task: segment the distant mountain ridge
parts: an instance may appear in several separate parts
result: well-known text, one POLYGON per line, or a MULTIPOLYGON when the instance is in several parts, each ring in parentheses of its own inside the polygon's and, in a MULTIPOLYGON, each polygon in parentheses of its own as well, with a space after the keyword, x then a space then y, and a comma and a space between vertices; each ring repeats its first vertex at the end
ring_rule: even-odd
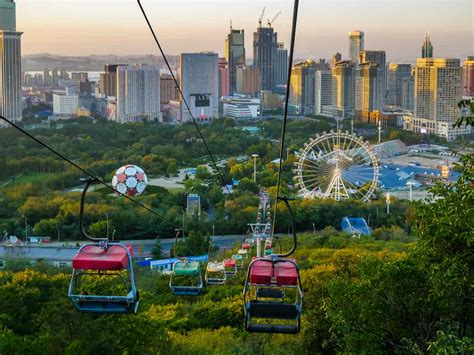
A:
MULTIPOLYGON (((99 71, 103 70, 104 64, 110 63, 131 64, 137 63, 148 64, 152 64, 164 66, 164 61, 161 56, 151 55, 113 55, 115 54, 105 55, 75 56, 64 56, 45 53, 40 54, 26 55, 22 56, 22 71, 40 71, 46 68, 63 68, 70 71, 99 71)), ((176 67, 179 66, 179 56, 175 55, 168 55, 167 57, 172 67, 176 67)))

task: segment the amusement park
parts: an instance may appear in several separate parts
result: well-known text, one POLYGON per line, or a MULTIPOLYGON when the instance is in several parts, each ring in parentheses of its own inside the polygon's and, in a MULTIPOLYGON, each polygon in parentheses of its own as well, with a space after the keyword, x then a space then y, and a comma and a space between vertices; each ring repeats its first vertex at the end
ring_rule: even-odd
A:
MULTIPOLYGON (((136 1, 129 40, 139 32, 147 39, 147 64, 106 64, 97 87, 88 80, 88 72, 59 72, 62 78, 50 78, 53 111, 65 111, 77 102, 89 107, 76 107, 75 113, 54 113, 54 118, 36 122, 48 106, 29 97, 28 105, 37 106, 37 112, 23 122, 0 107, 0 354, 392 354, 474 354, 473 235, 474 177, 471 132, 474 103, 465 98, 457 104, 459 116, 449 127, 439 119, 447 133, 423 132, 400 129, 399 117, 415 125, 429 120, 413 116, 396 97, 409 95, 432 68, 445 63, 432 58, 432 46, 427 33, 423 47, 424 70, 397 80, 392 63, 385 63, 385 52, 364 50, 364 32, 349 31, 349 54, 358 46, 359 53, 346 61, 336 52, 331 63, 309 59, 300 62, 297 45, 308 40, 299 23, 309 17, 298 0, 291 3, 286 50, 272 27, 283 11, 277 12, 262 25, 266 7, 262 10, 253 39, 253 65, 245 63, 244 30, 236 30, 232 18, 225 44, 225 59, 210 52, 181 53, 178 61, 169 54, 166 39, 178 40, 185 34, 166 28, 179 17, 155 17, 157 8, 169 11, 183 4, 154 4, 136 1), (380 80, 366 98, 354 93, 352 109, 320 106, 320 112, 305 101, 324 101, 321 83, 331 75, 331 95, 336 96, 348 80, 339 73, 358 73, 352 84, 365 88, 380 80), (353 109, 363 101, 389 100, 390 94, 395 98, 389 113, 377 110, 364 114, 353 109), (75 78, 79 84, 62 91, 61 86, 75 78), (104 115, 91 114, 102 99, 104 115), (263 102, 274 107, 262 116, 263 102), (209 87, 219 85, 217 101, 209 87)), ((4 37, 21 38, 10 15, 15 12, 15 1, 0 0, 0 64, 4 37)), ((215 15, 222 16, 207 4, 187 4, 182 21, 201 15, 201 5, 215 15)), ((27 74, 25 86, 40 76, 27 74)), ((0 90, 6 74, 0 69, 0 90)), ((437 103, 439 112, 448 103, 437 103)))

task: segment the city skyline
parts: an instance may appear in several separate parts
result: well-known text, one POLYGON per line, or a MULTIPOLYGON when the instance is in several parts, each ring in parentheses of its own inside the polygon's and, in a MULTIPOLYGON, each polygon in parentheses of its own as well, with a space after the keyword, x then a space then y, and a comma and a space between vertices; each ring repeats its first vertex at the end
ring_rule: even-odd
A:
MULTIPOLYGON (((432 1, 423 0, 403 1, 374 0, 356 1, 352 0, 312 1, 301 2, 298 36, 295 52, 297 58, 315 57, 330 58, 332 53, 339 51, 347 59, 348 31, 360 30, 365 32, 365 49, 385 50, 390 61, 401 61, 414 62, 420 55, 425 33, 429 32, 435 51, 435 57, 463 58, 474 52, 472 6, 470 0, 432 1)), ((119 0, 108 0, 99 2, 70 0, 60 2, 51 0, 17 0, 17 29, 24 32, 22 54, 50 53, 60 55, 157 54, 155 45, 144 23, 135 1, 119 0)), ((263 18, 263 25, 278 12, 283 11, 273 26, 278 33, 279 40, 289 44, 291 1, 250 1, 232 2, 228 0, 219 1, 219 7, 216 1, 166 1, 158 3, 144 0, 143 4, 167 53, 176 54, 183 52, 214 51, 224 57, 224 40, 227 35, 231 17, 234 29, 244 29, 247 34, 245 41, 249 59, 251 58, 252 34, 256 29, 261 11, 266 5, 266 12, 263 18), (178 20, 169 13, 179 14, 178 20)))

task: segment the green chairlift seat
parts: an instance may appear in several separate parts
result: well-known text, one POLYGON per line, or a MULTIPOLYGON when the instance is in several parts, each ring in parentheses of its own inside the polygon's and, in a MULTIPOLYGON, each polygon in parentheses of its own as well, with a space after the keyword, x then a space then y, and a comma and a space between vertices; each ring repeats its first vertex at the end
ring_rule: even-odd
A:
POLYGON ((174 295, 185 295, 196 296, 201 294, 204 288, 202 275, 199 262, 195 261, 180 260, 174 263, 173 268, 170 279, 169 286, 171 290, 174 295))

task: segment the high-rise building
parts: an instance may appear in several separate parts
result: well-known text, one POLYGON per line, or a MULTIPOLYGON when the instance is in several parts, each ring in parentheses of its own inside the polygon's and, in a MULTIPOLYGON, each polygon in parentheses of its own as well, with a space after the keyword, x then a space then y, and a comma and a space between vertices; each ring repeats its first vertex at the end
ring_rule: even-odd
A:
POLYGON ((258 27, 256 32, 253 33, 253 63, 254 67, 259 69, 262 79, 262 90, 274 91, 275 87, 274 68, 273 69, 274 60, 273 58, 276 54, 278 46, 277 38, 277 34, 271 26, 270 24, 268 27, 258 27))
POLYGON ((320 116, 323 112, 323 106, 332 106, 332 74, 330 70, 319 70, 316 72, 315 87, 315 114, 320 116))
POLYGON ((356 66, 359 62, 359 56, 360 52, 364 50, 364 32, 360 31, 353 31, 349 32, 349 58, 356 66))
POLYGON ((49 69, 45 68, 43 71, 43 77, 44 85, 48 87, 52 86, 52 77, 51 77, 49 69))
POLYGON ((422 54, 421 58, 433 58, 433 47, 428 33, 426 33, 422 48, 422 54))
POLYGON ((355 64, 351 61, 339 61, 332 70, 332 94, 333 116, 340 118, 352 117, 354 112, 355 102, 355 64))
MULTIPOLYGON (((0 114, 13 121, 20 121, 22 118, 22 95, 21 86, 22 82, 21 63, 21 37, 22 33, 16 31, 16 5, 13 0, 0 0, 0 114)), ((4 125, 3 120, 0 125, 4 125)))
POLYGON ((230 32, 227 37, 225 43, 226 60, 227 60, 229 72, 229 80, 230 94, 234 94, 237 86, 236 79, 237 68, 246 64, 245 41, 244 30, 236 30, 231 27, 230 32))
POLYGON ((274 60, 275 63, 273 67, 274 69, 274 87, 281 86, 286 86, 287 82, 288 72, 288 51, 284 47, 284 43, 278 43, 277 47, 275 51, 274 60))
POLYGON ((117 121, 121 123, 143 121, 152 121, 160 119, 160 67, 149 65, 130 65, 128 66, 119 66, 117 69, 117 121))
POLYGON ((260 73, 258 69, 253 67, 246 66, 242 66, 237 69, 237 82, 236 93, 245 95, 249 95, 253 97, 257 96, 261 89, 261 82, 262 82, 260 73))
POLYGON ((117 97, 117 69, 121 64, 106 64, 104 67, 104 73, 101 73, 99 81, 100 83, 99 88, 99 92, 104 95, 113 97, 117 97))
POLYGON ((474 95, 474 56, 468 56, 466 60, 464 61, 463 66, 463 79, 462 83, 463 87, 463 95, 473 97, 474 95))
POLYGON ((400 105, 401 109, 406 110, 413 111, 414 107, 414 77, 411 75, 410 77, 406 77, 402 79, 401 84, 401 96, 400 105))
POLYGON ((332 55, 331 66, 331 68, 335 67, 335 64, 340 61, 342 60, 342 56, 341 53, 337 52, 332 55))
POLYGON ((366 120, 362 118, 367 117, 369 112, 378 111, 382 111, 383 109, 384 95, 383 74, 379 69, 378 65, 370 62, 365 62, 360 64, 360 65, 356 72, 355 89, 355 114, 356 118, 366 120))
POLYGON ((463 127, 455 130, 452 125, 460 116, 461 112, 457 105, 461 98, 461 81, 462 75, 459 59, 419 58, 415 68, 415 85, 414 92, 415 96, 414 115, 405 128, 421 133, 429 133, 436 134, 450 140, 454 139, 457 135, 468 133, 470 128, 463 127))
POLYGON ((218 79, 218 53, 206 52, 200 53, 182 53, 180 57, 180 65, 181 69, 180 82, 184 97, 188 105, 191 112, 190 113, 180 97, 180 113, 178 119, 183 122, 191 121, 191 113, 195 119, 202 120, 208 120, 218 117, 218 109, 219 105, 218 88, 219 84, 218 79))
POLYGON ((167 104, 171 101, 178 100, 179 96, 179 92, 173 79, 171 75, 169 74, 161 74, 160 77, 160 104, 163 105, 167 104))
POLYGON ((377 64, 383 81, 382 83, 384 90, 384 98, 383 105, 385 105, 385 94, 387 82, 387 74, 386 55, 385 51, 381 50, 362 50, 359 57, 360 63, 364 63, 369 62, 373 64, 377 64))
POLYGON ((410 64, 404 64, 390 63, 388 69, 388 80, 387 89, 388 87, 387 96, 387 104, 397 106, 401 106, 402 96, 402 85, 403 79, 407 78, 411 78, 411 73, 412 69, 410 64))
POLYGON ((224 96, 228 96, 230 93, 230 85, 229 80, 230 74, 228 64, 226 59, 224 58, 219 58, 218 67, 218 80, 219 84, 218 97, 220 98, 224 96))
POLYGON ((79 101, 79 96, 77 95, 53 94, 53 111, 54 115, 59 116, 69 116, 76 115, 78 107, 79 101))
POLYGON ((297 63, 292 67, 290 96, 289 101, 296 113, 302 115, 315 114, 315 91, 316 69, 316 63, 310 59, 303 62, 297 63))
POLYGON ((71 73, 71 80, 76 81, 83 81, 88 80, 88 73, 86 72, 75 72, 71 73))

